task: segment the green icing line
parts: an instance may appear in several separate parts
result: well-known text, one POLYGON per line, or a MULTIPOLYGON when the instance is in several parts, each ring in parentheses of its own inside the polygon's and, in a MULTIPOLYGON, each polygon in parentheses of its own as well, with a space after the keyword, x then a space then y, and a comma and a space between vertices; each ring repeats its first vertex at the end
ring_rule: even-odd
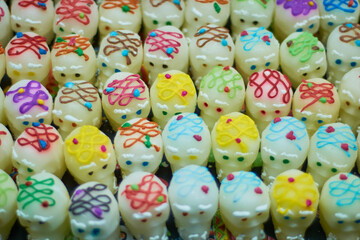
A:
POLYGON ((8 178, 8 175, 5 173, 4 173, 0 175, 0 208, 3 208, 7 203, 8 199, 7 192, 12 191, 16 190, 15 189, 11 188, 3 188, 2 185, 7 182, 8 178))
POLYGON ((62 42, 66 42, 63 38, 59 37, 56 38, 56 42, 59 42, 57 43, 62 42))
POLYGON ((214 4, 214 8, 217 13, 220 13, 221 9, 218 3, 216 1, 214 4))
POLYGON ((293 56, 301 55, 300 58, 300 62, 307 62, 312 56, 312 54, 319 51, 322 52, 325 50, 316 46, 318 42, 318 38, 314 37, 311 33, 307 32, 304 32, 301 34, 296 38, 289 41, 287 43, 292 42, 290 46, 289 47, 289 53, 293 56))
MULTIPOLYGON (((271 0, 254 0, 265 9, 267 8, 267 3, 271 0)), ((237 0, 239 2, 246 1, 248 0, 237 0)))

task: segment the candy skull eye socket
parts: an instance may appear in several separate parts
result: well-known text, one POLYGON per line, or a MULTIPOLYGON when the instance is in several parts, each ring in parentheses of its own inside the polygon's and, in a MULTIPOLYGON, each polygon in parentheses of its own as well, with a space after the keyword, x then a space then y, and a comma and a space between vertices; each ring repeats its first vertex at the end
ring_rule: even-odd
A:
POLYGON ((275 113, 276 114, 280 114, 282 112, 280 110, 276 110, 275 113))
POLYGON ((16 70, 14 70, 13 73, 15 76, 19 76, 20 74, 20 72, 16 70))
POLYGON ((198 213, 201 215, 204 214, 204 211, 202 211, 198 213))
POLYGON ((251 70, 255 70, 256 69, 256 65, 252 65, 250 68, 251 70))
POLYGON ((350 102, 348 101, 347 101, 344 103, 348 106, 350 106, 350 102))
POLYGON ((320 167, 322 166, 322 163, 321 162, 317 162, 316 165, 320 167))
POLYGON ((155 216, 159 217, 163 214, 161 213, 159 213, 155 216))
POLYGON ((172 24, 172 22, 171 21, 167 21, 165 24, 169 26, 173 25, 172 24))
POLYGON ((339 65, 342 64, 342 60, 340 59, 338 59, 334 62, 339 65))
POLYGON ((330 26, 333 26, 335 24, 332 22, 328 22, 329 27, 330 26))
POLYGON ((262 212, 261 212, 257 214, 257 216, 261 216, 262 214, 262 212))
POLYGON ((80 233, 83 233, 85 231, 82 229, 78 229, 79 234, 80 233))
POLYGON ((36 29, 37 28, 31 27, 30 26, 30 31, 33 31, 33 33, 36 29))
POLYGON ((110 27, 109 26, 105 26, 104 28, 106 31, 110 30, 110 27))
POLYGON ((303 216, 299 218, 302 220, 307 219, 305 218, 307 217, 303 216))
POLYGON ((314 24, 311 24, 309 27, 309 29, 312 29, 314 26, 314 24))
POLYGON ((35 74, 34 72, 28 72, 28 76, 32 77, 36 75, 35 74))
POLYGON ((76 123, 72 123, 72 127, 75 127, 73 128, 77 127, 77 124, 76 123))
POLYGON ((221 111, 222 113, 222 108, 216 108, 216 111, 220 113, 221 111))
POLYGON ((208 103, 206 102, 205 101, 203 105, 206 107, 208 107, 208 103))
POLYGON ((197 19, 195 16, 194 21, 198 21, 198 17, 197 19))
POLYGON ((306 121, 308 119, 306 117, 302 117, 301 120, 302 121, 306 121))
POLYGON ((343 220, 339 220, 338 223, 339 224, 343 224, 345 222, 343 220))
POLYGON ((93 175, 94 172, 92 171, 87 174, 91 176, 92 175, 93 175))
POLYGON ((127 166, 128 165, 131 165, 132 163, 133 162, 129 160, 125 162, 127 166))
POLYGON ((285 164, 289 164, 290 162, 290 160, 286 159, 284 159, 283 162, 285 164))
POLYGON ((41 225, 46 223, 47 222, 41 221, 39 221, 40 226, 41 225))
POLYGON ((149 63, 150 66, 154 66, 154 63, 150 62, 149 63))
POLYGON ((183 212, 182 214, 183 216, 187 216, 189 214, 187 212, 183 212))
POLYGON ((305 77, 306 75, 307 77, 307 73, 306 73, 301 74, 305 77))
POLYGON ((350 63, 351 67, 356 67, 357 63, 356 62, 352 62, 350 63))
POLYGON ((265 66, 268 67, 270 66, 271 62, 266 62, 265 66))
POLYGON ((331 171, 331 172, 336 173, 337 171, 337 169, 336 168, 332 168, 331 171))
POLYGON ((253 25, 256 25, 254 26, 258 25, 259 22, 257 21, 253 21, 253 25))
POLYGON ((66 76, 65 73, 61 73, 60 75, 61 77, 65 77, 66 76))
POLYGON ((207 63, 206 65, 204 62, 203 67, 207 67, 207 63))
POLYGON ((108 165, 108 164, 106 164, 101 168, 106 169, 108 165))
POLYGON ((161 66, 165 69, 168 68, 168 65, 164 64, 161 66))
POLYGON ((316 70, 320 70, 322 68, 320 66, 316 68, 316 70))
POLYGON ((323 120, 319 120, 317 121, 319 124, 323 123, 323 120))
POLYGON ((158 21, 157 20, 153 20, 153 24, 156 25, 158 24, 158 21))
POLYGON ((247 218, 243 218, 243 219, 240 220, 242 221, 247 221, 247 218))
POLYGON ((244 19, 240 19, 240 22, 244 23, 246 21, 244 19))
POLYGON ((79 78, 81 75, 82 74, 77 73, 76 72, 75 77, 79 78))
POLYGON ((265 110, 261 110, 260 113, 264 115, 266 114, 266 111, 265 110))
POLYGON ((286 220, 289 220, 290 218, 290 216, 284 216, 285 221, 286 220))
POLYGON ((98 236, 100 233, 100 229, 98 228, 94 228, 91 233, 92 236, 98 236))
POLYGON ((356 222, 354 223, 359 224, 360 223, 360 219, 358 219, 354 221, 356 222))
POLYGON ((149 165, 149 162, 146 161, 141 164, 145 167, 149 165))
POLYGON ((18 28, 22 27, 21 26, 21 25, 17 23, 14 25, 18 28))

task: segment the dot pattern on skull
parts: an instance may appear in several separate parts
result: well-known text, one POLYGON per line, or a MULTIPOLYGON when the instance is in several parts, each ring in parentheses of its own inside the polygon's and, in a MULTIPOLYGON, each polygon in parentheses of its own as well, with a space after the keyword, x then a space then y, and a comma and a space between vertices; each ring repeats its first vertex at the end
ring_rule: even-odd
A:
POLYGON ((59 7, 56 10, 56 14, 63 16, 56 22, 56 26, 57 25, 61 22, 67 19, 74 19, 79 22, 85 25, 87 25, 90 23, 90 19, 88 15, 91 14, 91 10, 90 6, 95 3, 91 0, 61 0, 59 7))
POLYGON ((28 177, 26 183, 19 186, 19 194, 17 198, 17 202, 22 203, 22 210, 33 203, 39 203, 42 207, 46 208, 50 206, 54 206, 56 203, 55 199, 52 196, 54 192, 53 188, 55 184, 54 178, 48 178, 40 181, 34 178, 28 177))
POLYGON ((277 206, 277 210, 279 213, 284 215, 290 211, 296 211, 297 208, 300 211, 311 211, 315 212, 317 207, 314 203, 318 200, 318 193, 317 188, 313 179, 310 174, 304 173, 296 177, 291 177, 283 175, 278 176, 273 184, 273 196, 276 202, 277 206))
POLYGON ((140 97, 141 94, 145 92, 146 88, 143 81, 141 80, 139 75, 137 74, 132 74, 123 79, 119 80, 116 79, 107 85, 107 86, 108 87, 103 90, 103 94, 108 96, 108 100, 111 105, 118 103, 119 106, 127 106, 133 99, 140 100, 146 100, 146 97, 140 97), (140 94, 135 94, 133 93, 137 92, 140 94), (111 91, 108 90, 111 89, 111 91))
POLYGON ((306 62, 311 59, 312 55, 317 52, 322 52, 325 50, 322 48, 317 47, 318 39, 308 32, 303 32, 303 33, 298 36, 298 37, 287 42, 287 46, 289 47, 289 53, 293 56, 301 55, 300 56, 300 62, 306 62))
POLYGON ((129 51, 127 55, 125 56, 127 65, 131 65, 131 59, 129 55, 130 53, 134 58, 138 53, 138 49, 141 45, 142 44, 140 39, 136 38, 136 35, 133 33, 127 33, 120 31, 116 31, 116 35, 114 34, 110 34, 110 35, 107 39, 108 44, 110 45, 106 45, 103 51, 106 56, 108 56, 115 52, 124 50, 128 50, 129 51))
POLYGON ((146 37, 145 43, 150 45, 149 52, 161 51, 166 54, 169 58, 173 59, 174 58, 173 54, 178 54, 179 52, 179 47, 181 47, 181 43, 178 41, 176 39, 182 39, 183 37, 184 36, 180 33, 176 32, 168 32, 157 29, 155 29, 149 33, 147 39, 146 37), (170 54, 168 50, 169 48, 173 50, 171 52, 170 54))
POLYGON ((18 2, 18 5, 24 8, 31 6, 34 7, 39 8, 44 10, 48 9, 47 8, 46 4, 48 0, 22 0, 18 2))
MULTIPOLYGON (((229 30, 223 27, 211 26, 202 26, 193 37, 197 37, 196 43, 199 48, 203 47, 207 44, 213 42, 217 42, 221 43, 222 41, 223 40, 228 38, 229 36, 229 30)), ((226 47, 227 47, 230 52, 232 48, 227 44, 226 47)))
POLYGON ((46 92, 42 90, 42 86, 39 82, 35 81, 29 81, 25 87, 20 87, 12 91, 8 91, 5 96, 9 96, 13 94, 13 102, 16 103, 21 103, 19 108, 19 112, 22 114, 29 112, 32 108, 36 106, 41 108, 46 111, 50 110, 49 109, 45 104, 39 104, 39 100, 48 100, 49 96, 46 92))
POLYGON ((72 87, 67 87, 61 90, 62 95, 60 96, 59 101, 60 103, 65 104, 76 102, 85 107, 88 111, 92 111, 93 109, 85 106, 87 105, 83 104, 89 102, 87 103, 96 102, 98 99, 98 93, 97 89, 87 82, 80 82, 82 83, 77 83, 73 84, 73 82, 70 86, 72 87))
POLYGON ((254 93, 255 98, 260 98, 267 93, 267 97, 271 99, 282 95, 282 101, 286 104, 290 102, 291 98, 291 84, 286 75, 282 75, 279 71, 267 69, 260 73, 256 72, 251 75, 249 79, 249 86, 255 88, 254 93), (266 92, 264 91, 263 87, 269 85, 272 87, 266 92))
POLYGON ((313 0, 278 0, 276 1, 277 5, 283 5, 283 8, 286 9, 291 9, 291 12, 293 16, 297 16, 302 15, 306 16, 307 15, 311 12, 309 11, 315 10, 317 9, 317 5, 315 1, 313 0))
POLYGON ((37 57, 39 59, 41 59, 42 51, 46 51, 45 53, 49 50, 46 43, 46 38, 39 35, 32 37, 26 34, 22 33, 18 33, 16 38, 10 41, 9 44, 10 48, 8 50, 7 55, 12 56, 17 56, 22 54, 28 51, 32 51, 37 57))
MULTIPOLYGON (((355 204, 360 204, 360 178, 356 178, 351 181, 351 182, 343 180, 333 181, 329 183, 329 194, 334 197, 339 198, 335 203, 339 206, 347 206, 355 204)), ((348 174, 349 177, 352 174, 348 174)))
POLYGON ((158 129, 158 124, 154 122, 150 122, 145 119, 146 118, 142 118, 132 124, 128 123, 123 124, 119 129, 119 132, 120 136, 126 136, 128 137, 123 144, 123 148, 127 148, 131 147, 137 143, 141 143, 145 145, 147 148, 154 147, 154 149, 158 152, 160 151, 161 147, 151 143, 151 138, 160 135, 160 131, 158 129), (131 138, 130 137, 134 135, 138 135, 131 138))
POLYGON ((72 214, 76 216, 84 214, 89 213, 98 219, 103 219, 104 213, 108 213, 110 211, 110 207, 111 201, 110 197, 105 194, 101 194, 108 188, 102 184, 96 184, 93 186, 88 187, 85 189, 77 189, 72 197, 70 206, 69 210, 72 214))
POLYGON ((1 135, 5 135, 3 136, 7 135, 7 132, 3 131, 0 131, 0 147, 2 143, 1 136, 1 135))
POLYGON ((74 53, 81 57, 82 56, 84 56, 86 62, 89 58, 90 57, 88 55, 84 53, 84 50, 91 46, 89 39, 84 37, 80 37, 80 35, 75 35, 73 36, 57 37, 57 38, 53 47, 53 49, 58 49, 58 50, 54 56, 58 56, 65 55, 70 53, 74 53))
MULTIPOLYGON (((1 208, 5 207, 8 201, 8 192, 13 191, 15 191, 15 189, 7 187, 7 188, 3 186, 8 180, 9 176, 5 173, 1 173, 0 176, 0 208, 1 208)), ((14 199, 9 199, 12 200, 14 199)))
POLYGON ((51 143, 55 142, 59 139, 59 135, 53 132, 54 129, 50 126, 47 126, 41 123, 37 126, 34 126, 26 128, 25 131, 28 136, 29 137, 20 137, 16 140, 20 146, 25 146, 29 145, 36 149, 38 152, 42 152, 47 150, 51 147, 51 143))
POLYGON ((66 148, 69 154, 74 156, 79 163, 83 165, 92 163, 93 162, 100 161, 101 158, 103 161, 108 158, 108 154, 106 150, 106 146, 109 145, 110 141, 108 137, 102 133, 98 128, 89 125, 85 125, 80 128, 80 132, 71 138, 68 138, 65 142, 66 148))
POLYGON ((324 0, 323 3, 325 10, 329 12, 330 11, 332 11, 338 9, 344 12, 349 13, 354 13, 356 9, 358 6, 358 1, 356 0, 324 0), (353 4, 350 4, 351 3, 353 4))
POLYGON ((101 7, 105 9, 110 9, 119 8, 123 9, 124 12, 128 12, 132 14, 136 13, 134 11, 134 10, 139 8, 139 1, 137 0, 105 0, 101 7))
MULTIPOLYGON (((341 33, 340 40, 341 41, 346 43, 350 43, 360 41, 360 24, 356 23, 343 23, 339 28, 339 32, 341 33), (348 35, 344 34, 347 33, 348 35)), ((356 46, 359 46, 359 44, 356 44, 356 46)))
POLYGON ((305 109, 318 102, 333 104, 335 101, 333 97, 334 93, 333 92, 334 86, 330 83, 322 83, 318 84, 314 82, 303 80, 303 83, 299 86, 300 98, 303 99, 312 99, 312 101, 310 102, 305 106, 301 109, 301 112, 305 110, 305 109))
POLYGON ((180 1, 182 0, 177 1, 171 0, 150 0, 150 4, 154 7, 158 7, 165 3, 166 2, 172 3, 180 12, 182 9, 182 8, 180 4, 180 1))
POLYGON ((168 138, 175 141, 181 136, 193 136, 197 134, 201 134, 203 130, 202 123, 203 125, 203 120, 195 114, 194 113, 191 113, 187 114, 182 114, 177 116, 176 120, 174 120, 170 122, 168 130, 169 130, 168 138))
POLYGON ((247 30, 242 32, 240 37, 240 41, 245 43, 243 47, 244 50, 246 51, 250 51, 260 42, 264 42, 268 44, 266 45, 270 45, 270 42, 273 37, 273 34, 269 31, 264 28, 265 27, 261 27, 253 30, 247 30))
POLYGON ((253 120, 245 115, 243 114, 234 118, 230 118, 224 115, 220 117, 219 122, 216 127, 216 140, 219 145, 223 147, 233 143, 238 143, 239 147, 244 154, 248 151, 248 147, 246 143, 243 139, 245 137, 252 139, 257 139, 259 135, 258 131, 255 124, 253 120), (241 140, 239 144, 239 139, 241 140))
POLYGON ((125 189, 122 193, 130 202, 130 206, 132 209, 140 211, 142 213, 147 211, 151 208, 161 205, 167 202, 167 195, 163 193, 164 189, 162 185, 153 179, 155 175, 150 174, 145 176, 144 176, 139 184, 126 185, 125 189))

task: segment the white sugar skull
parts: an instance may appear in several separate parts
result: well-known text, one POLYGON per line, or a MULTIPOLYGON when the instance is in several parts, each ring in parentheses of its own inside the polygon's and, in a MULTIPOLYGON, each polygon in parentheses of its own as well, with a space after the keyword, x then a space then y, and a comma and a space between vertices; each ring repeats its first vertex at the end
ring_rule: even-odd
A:
POLYGON ((345 22, 358 22, 359 18, 360 9, 358 0, 333 1, 325 0, 315 0, 318 5, 320 16, 320 27, 319 32, 321 41, 326 44, 329 35, 333 29, 345 22))
POLYGON ((275 5, 275 0, 231 0, 231 10, 230 15, 232 35, 235 40, 239 34, 243 31, 249 28, 254 27, 261 27, 268 28, 271 24, 274 13, 275 5))
POLYGON ((310 143, 310 150, 308 156, 308 163, 307 172, 311 174, 319 187, 320 190, 327 179, 339 172, 350 172, 354 166, 356 161, 358 147, 357 146, 356 139, 349 126, 342 123, 333 123, 321 126, 314 134, 311 138, 310 143))
POLYGON ((69 171, 74 178, 76 182, 80 184, 91 181, 96 181, 107 186, 114 194, 117 190, 116 179, 114 173, 116 165, 116 161, 115 152, 110 139, 96 127, 88 125, 84 125, 73 130, 65 140, 64 149, 65 159, 65 163, 69 171))
POLYGON ((129 72, 120 72, 112 75, 105 83, 102 96, 102 105, 104 112, 108 119, 114 131, 115 131, 127 121, 134 118, 147 118, 150 112, 150 105, 149 90, 147 86, 143 81, 138 74, 134 74, 129 72))
POLYGON ((174 172, 179 169, 191 164, 196 165, 206 166, 209 158, 211 147, 211 142, 209 129, 201 117, 194 113, 181 113, 181 114, 174 116, 169 120, 164 129, 162 134, 164 145, 164 151, 167 159, 171 166, 172 171, 174 172))
POLYGON ((259 72, 256 72, 250 76, 248 86, 246 92, 246 112, 255 122, 260 133, 261 134, 268 124, 276 117, 288 116, 291 106, 293 92, 291 88, 291 84, 286 75, 283 74, 276 70, 267 69, 259 72))
POLYGON ((66 170, 64 159, 63 140, 55 128, 50 125, 37 123, 33 123, 32 126, 25 129, 16 140, 12 149, 12 165, 19 171, 16 180, 18 185, 23 184, 26 182, 27 177, 46 171, 55 175, 61 179, 66 170))
POLYGON ((16 220, 16 212, 17 206, 15 200, 18 194, 18 190, 16 185, 10 176, 0 168, 0 190, 2 193, 2 200, 0 204, 0 239, 8 239, 9 234, 16 220))
POLYGON ((221 27, 225 26, 228 20, 230 13, 230 1, 226 0, 186 0, 185 17, 185 21, 182 30, 186 37, 192 38, 197 31, 199 27, 209 24, 214 24, 221 27))
POLYGON ((104 0, 99 7, 99 23, 98 30, 99 28, 100 39, 102 39, 111 32, 119 29, 124 30, 129 30, 135 33, 138 33, 141 27, 142 18, 140 0, 104 0))
POLYGON ((163 143, 160 130, 157 123, 148 121, 144 118, 133 118, 122 125, 116 134, 114 140, 114 146, 118 162, 124 177, 134 172, 139 171, 154 173, 156 172, 161 162, 163 155, 163 143))
POLYGON ((94 83, 95 79, 95 74, 97 70, 96 63, 96 58, 95 51, 88 39, 79 35, 69 35, 62 37, 57 37, 51 53, 51 58, 53 75, 55 79, 59 84, 61 86, 65 85, 66 82, 70 82, 76 80, 84 80, 89 82, 94 83))
POLYGON ((7 3, 4 1, 0 1, 0 16, 1 14, 0 23, 0 30, 1 28, 0 35, 0 43, 5 47, 13 35, 13 33, 11 27, 11 23, 10 12, 7 3))
POLYGON ((260 139, 258 130, 253 120, 246 115, 238 112, 234 112, 232 113, 221 116, 212 130, 211 135, 212 150, 214 155, 218 177, 220 181, 229 174, 234 171, 249 171, 256 158, 257 157, 260 145, 260 139))
POLYGON ((7 122, 8 122, 10 131, 14 134, 15 138, 16 138, 29 126, 40 123, 51 124, 52 120, 51 112, 53 108, 53 104, 51 96, 45 87, 36 81, 28 80, 21 80, 10 87, 6 94, 4 102, 4 109, 6 113, 7 122))
POLYGON ((51 239, 58 240, 63 240, 69 234, 70 230, 68 214, 68 209, 70 201, 68 192, 62 181, 53 174, 47 172, 43 172, 27 178, 27 181, 19 186, 19 193, 17 199, 17 215, 22 226, 27 229, 29 239, 48 239, 51 235, 51 239))
POLYGON ((31 79, 42 83, 43 84, 47 83, 47 80, 50 70, 51 63, 50 50, 46 42, 46 38, 31 32, 18 32, 9 42, 5 49, 6 59, 6 70, 7 74, 11 79, 13 84, 17 82, 24 79, 31 79))
POLYGON ((159 74, 156 80, 152 86, 150 90, 151 104, 153 115, 153 120, 159 124, 162 129, 164 128, 166 124, 172 116, 177 115, 183 112, 195 112, 196 102, 197 96, 195 87, 193 82, 189 75, 179 71, 175 70, 171 70, 166 72, 159 74))
POLYGON ((229 33, 229 30, 223 27, 219 27, 216 25, 205 25, 197 29, 197 30, 193 38, 191 38, 189 46, 190 58, 190 64, 192 76, 197 88, 199 88, 200 82, 202 77, 209 73, 215 66, 232 66, 234 62, 235 48, 234 43, 229 33))
POLYGON ((336 89, 333 84, 324 79, 318 78, 313 79, 305 80, 299 85, 294 94, 293 98, 292 113, 295 118, 304 122, 306 126, 310 138, 316 130, 321 126, 330 123, 336 122, 339 113, 340 107, 340 102, 338 94, 336 89))
POLYGON ((328 77, 327 79, 337 87, 339 86, 341 80, 345 74, 354 68, 360 66, 360 24, 356 23, 345 23, 335 28, 331 33, 327 42, 327 47, 328 73, 328 77))
POLYGON ((99 86, 99 91, 102 91, 105 83, 114 73, 123 72, 139 73, 140 71, 143 58, 143 49, 141 40, 138 34, 128 30, 116 30, 105 36, 101 43, 97 59, 97 65, 100 71, 100 72, 97 78, 97 83, 99 86))
POLYGON ((113 194, 105 185, 95 182, 88 182, 79 186, 74 192, 70 200, 69 213, 71 228, 73 234, 80 239, 84 239, 89 240, 94 239, 101 240, 118 240, 120 237, 120 215, 117 202, 113 194))
POLYGON ((340 173, 327 180, 321 192, 319 208, 320 210, 320 222, 322 227, 325 232, 328 239, 360 239, 360 234, 359 224, 360 222, 360 207, 358 195, 360 191, 360 181, 359 177, 350 173, 340 173))
POLYGON ((221 216, 227 229, 231 232, 236 239, 263 239, 264 234, 263 225, 269 217, 270 207, 269 188, 252 172, 247 172, 241 171, 231 173, 221 181, 219 203, 221 216))
POLYGON ((240 112, 243 106, 245 98, 245 88, 242 76, 233 68, 228 66, 224 67, 220 66, 216 66, 206 75, 201 79, 198 99, 197 102, 198 106, 201 111, 200 115, 204 120, 211 131, 216 121, 221 117, 219 116, 233 112, 240 112))
POLYGON ((309 145, 310 143, 305 124, 293 117, 277 117, 266 127, 262 134, 261 143, 261 157, 263 161, 262 178, 267 185, 273 182, 276 177, 277 176, 284 171, 290 169, 300 169, 305 161, 309 150, 309 145))
POLYGON ((71 34, 78 34, 84 37, 91 39, 95 36, 98 26, 99 17, 97 4, 92 0, 61 0, 55 7, 55 14, 53 24, 53 30, 57 36, 63 36, 71 34))
POLYGON ((338 91, 339 96, 340 100, 340 114, 339 112, 340 121, 349 125, 356 136, 360 130, 360 92, 357 90, 360 89, 360 67, 351 70, 345 74, 340 83, 338 91))
POLYGON ((150 32, 145 40, 144 47, 144 58, 143 62, 144 66, 148 72, 149 84, 152 85, 159 73, 170 70, 178 70, 186 73, 188 70, 189 51, 187 42, 182 32, 177 28, 173 26, 164 26, 156 29, 150 32))
POLYGON ((273 35, 270 31, 266 30, 263 26, 259 28, 250 28, 243 31, 237 36, 235 44, 235 63, 237 69, 243 77, 246 84, 247 84, 251 75, 256 72, 259 72, 266 69, 272 69, 277 70, 279 66, 279 49, 280 45, 277 39, 273 35))
POLYGON ((6 125, 7 123, 6 117, 5 115, 5 111, 4 104, 5 96, 2 89, 0 87, 0 123, 6 125))
POLYGON ((0 160, 0 169, 4 171, 9 174, 11 173, 12 169, 11 155, 12 153, 12 147, 14 143, 12 136, 8 129, 1 122, 0 124, 0 153, 1 151, 0 160))
POLYGON ((54 4, 52 0, 33 1, 23 0, 11 0, 11 27, 14 32, 33 32, 46 38, 49 45, 54 37, 53 27, 52 25, 54 17, 55 10, 54 9, 54 4))
POLYGON ((173 214, 174 214, 176 225, 181 238, 185 240, 196 239, 208 239, 210 230, 211 222, 218 208, 218 188, 214 178, 206 167, 193 165, 188 165, 176 171, 173 176, 169 186, 169 199, 173 214))
POLYGON ((318 6, 315 0, 294 0, 290 1, 286 0, 276 0, 275 10, 273 24, 274 33, 278 40, 281 42, 290 34, 294 32, 301 32, 306 31, 314 34, 318 31, 320 24, 320 19, 318 6))
POLYGON ((141 2, 142 6, 143 25, 145 34, 148 34, 150 31, 163 26, 173 26, 179 29, 183 24, 184 20, 185 2, 184 0, 144 0, 141 2))
POLYGON ((291 82, 294 89, 298 87, 301 83, 303 79, 320 78, 324 76, 326 72, 327 68, 327 63, 325 49, 322 43, 315 37, 311 33, 307 32, 296 32, 289 35, 282 43, 280 47, 280 62, 281 68, 283 73, 288 76, 291 82))
POLYGON ((270 189, 271 214, 273 225, 274 223, 276 237, 280 240, 287 239, 304 239, 306 229, 310 226, 315 219, 319 202, 319 193, 316 185, 311 175, 295 169, 291 169, 284 172, 277 176, 270 189))
POLYGON ((156 176, 152 174, 140 171, 127 175, 120 184, 117 197, 119 205, 120 212, 126 226, 136 239, 160 239, 164 240, 168 239, 166 225, 165 225, 170 213, 170 208, 168 200, 168 195, 166 187, 162 181, 156 176))

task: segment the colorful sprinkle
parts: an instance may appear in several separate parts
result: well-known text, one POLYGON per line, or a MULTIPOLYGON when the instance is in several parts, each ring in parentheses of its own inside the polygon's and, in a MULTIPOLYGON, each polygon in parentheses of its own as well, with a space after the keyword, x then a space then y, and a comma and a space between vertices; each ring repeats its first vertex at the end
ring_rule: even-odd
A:
POLYGON ((246 31, 242 31, 240 35, 241 37, 249 35, 248 34, 248 32, 246 31))
POLYGON ((208 193, 209 189, 209 187, 205 185, 204 184, 201 188, 201 189, 206 195, 208 193))
POLYGON ((341 147, 344 151, 348 151, 349 149, 349 145, 347 143, 343 143, 342 142, 341 147))
POLYGON ((16 35, 17 38, 19 38, 23 37, 23 33, 21 32, 17 32, 16 35))
POLYGON ((339 178, 342 180, 346 180, 349 178, 344 174, 340 174, 339 178))
POLYGON ((157 199, 158 202, 163 202, 164 201, 164 197, 163 196, 159 196, 157 199))
POLYGON ((74 144, 78 144, 78 140, 75 138, 74 137, 72 141, 74 144))
POLYGON ((151 37, 156 37, 157 34, 154 32, 152 32, 148 35, 151 37))
POLYGON ((322 103, 326 103, 327 101, 328 100, 324 97, 322 97, 318 100, 322 103))
POLYGON ((181 95, 184 97, 187 95, 187 91, 182 91, 181 95))
POLYGON ((360 46, 360 40, 356 40, 355 43, 359 48, 360 46))
POLYGON ((201 141, 202 139, 203 138, 199 135, 193 135, 194 139, 197 141, 201 141))
POLYGON ((32 185, 32 182, 30 181, 26 181, 25 184, 27 187, 28 187, 32 185))
POLYGON ((137 89, 135 89, 133 93, 134 98, 135 97, 139 97, 140 95, 140 91, 137 89))
POLYGON ((65 87, 68 88, 72 88, 74 85, 75 84, 71 82, 67 82, 66 84, 65 82, 65 87))
POLYGON ((111 31, 109 35, 112 36, 117 36, 119 34, 115 31, 112 31, 112 33, 111 31))
POLYGON ((295 181, 295 179, 291 177, 289 177, 288 179, 288 183, 289 182, 291 183, 295 181))
POLYGON ((33 122, 32 125, 34 127, 39 127, 40 125, 40 123, 38 122, 33 122))
POLYGON ((276 117, 273 121, 275 123, 277 123, 281 121, 281 118, 280 117, 276 117))
POLYGON ((166 49, 166 53, 168 54, 172 54, 174 50, 172 47, 170 47, 166 49))
POLYGON ((171 77, 171 75, 169 74, 165 74, 165 78, 170 79, 171 77))
POLYGON ((229 43, 225 40, 227 39, 222 39, 221 42, 222 46, 227 46, 228 44, 229 43))
POLYGON ((129 51, 126 49, 125 48, 122 52, 122 56, 124 56, 124 57, 128 56, 129 51))
POLYGON ((86 107, 89 109, 93 108, 92 107, 92 104, 89 102, 85 102, 84 105, 86 107))
POLYGON ((227 180, 230 181, 234 179, 234 175, 232 173, 227 176, 227 180))
POLYGON ((336 132, 335 131, 335 130, 332 126, 328 126, 326 130, 324 130, 328 133, 336 132))
POLYGON ((229 123, 233 120, 229 118, 230 119, 227 119, 226 123, 229 123))
POLYGON ((241 143, 241 139, 239 138, 237 138, 235 139, 236 143, 240 144, 241 143))
POLYGON ((312 201, 309 199, 307 199, 306 202, 306 206, 308 207, 312 205, 312 201))
POLYGON ((290 140, 296 140, 296 136, 294 135, 294 131, 290 131, 290 132, 286 134, 286 138, 290 140))
POLYGON ((228 93, 230 90, 228 86, 227 85, 224 89, 224 92, 228 93))
POLYGON ((49 202, 48 201, 44 201, 41 203, 42 207, 46 208, 49 207, 49 202))
POLYGON ((214 4, 214 8, 217 13, 220 13, 221 9, 218 3, 216 1, 214 4))
POLYGON ((24 93, 25 90, 22 88, 21 87, 18 91, 19 94, 24 93))
POLYGON ((173 3, 177 5, 180 5, 180 0, 173 0, 173 3))
POLYGON ((122 11, 125 12, 125 13, 130 11, 130 7, 126 5, 125 4, 122 8, 122 11))
POLYGON ((137 184, 132 184, 131 187, 131 189, 135 191, 139 190, 139 185, 137 184))
POLYGON ((256 187, 254 190, 254 192, 258 194, 262 194, 263 192, 261 188, 260 187, 256 187))
POLYGON ((182 119, 184 117, 182 115, 178 115, 176 119, 178 121, 182 119))
POLYGON ((114 91, 116 89, 113 87, 107 87, 106 89, 106 93, 107 91, 109 93, 114 91))
POLYGON ((198 34, 202 34, 206 32, 206 29, 203 28, 199 30, 198 34))
POLYGON ((83 56, 84 55, 83 51, 79 46, 74 52, 78 54, 78 56, 83 56))
POLYGON ((230 66, 226 66, 222 69, 225 71, 228 71, 230 68, 230 66))
POLYGON ((47 54, 47 51, 45 49, 39 48, 39 52, 42 56, 43 55, 47 54))
POLYGON ((38 99, 37 102, 39 105, 43 105, 44 103, 45 102, 41 99, 38 99))
POLYGON ((313 87, 313 83, 309 82, 308 81, 307 85, 309 88, 313 87))
POLYGON ((101 208, 99 207, 95 207, 93 210, 93 211, 97 216, 101 217, 103 212, 101 208))
POLYGON ((79 17, 82 18, 86 17, 85 16, 85 14, 83 13, 79 13, 79 17))

